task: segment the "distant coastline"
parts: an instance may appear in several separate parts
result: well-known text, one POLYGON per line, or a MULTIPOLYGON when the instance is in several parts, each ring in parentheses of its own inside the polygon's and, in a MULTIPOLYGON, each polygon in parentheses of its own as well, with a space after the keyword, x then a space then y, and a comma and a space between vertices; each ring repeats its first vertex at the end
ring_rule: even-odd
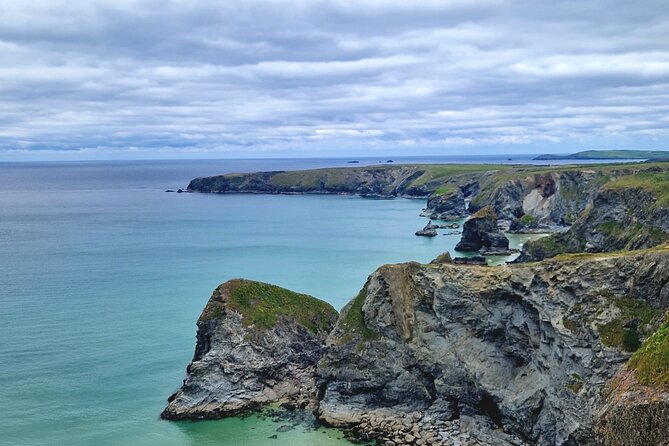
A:
POLYGON ((635 150, 588 150, 565 155, 553 154, 545 154, 537 156, 532 160, 665 160, 669 159, 669 151, 657 150, 658 151, 635 150))

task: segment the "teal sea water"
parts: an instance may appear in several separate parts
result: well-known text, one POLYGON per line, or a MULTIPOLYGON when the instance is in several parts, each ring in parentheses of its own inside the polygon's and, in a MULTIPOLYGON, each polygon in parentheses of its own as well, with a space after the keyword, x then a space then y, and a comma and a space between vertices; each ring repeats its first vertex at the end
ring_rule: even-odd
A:
POLYGON ((346 165, 346 160, 257 160, 253 161, 203 161, 32 163, 0 164, 0 409, 0 444, 15 445, 334 445, 347 443, 338 431, 297 429, 277 434, 277 424, 257 417, 198 423, 175 423, 158 420, 166 399, 180 384, 195 347, 195 321, 215 286, 228 279, 242 277, 270 282, 327 300, 339 309, 360 290, 367 276, 382 263, 416 260, 424 262, 453 247, 459 236, 416 237, 412 234, 427 222, 418 216, 424 200, 377 200, 340 196, 207 195, 165 193, 164 189, 184 187, 192 177, 217 173, 346 165))

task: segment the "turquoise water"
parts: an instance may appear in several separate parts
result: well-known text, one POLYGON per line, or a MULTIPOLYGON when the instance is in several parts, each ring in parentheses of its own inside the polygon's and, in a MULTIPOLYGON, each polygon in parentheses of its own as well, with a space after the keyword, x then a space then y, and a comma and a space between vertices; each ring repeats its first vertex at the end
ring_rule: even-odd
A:
POLYGON ((362 288, 366 277, 383 263, 413 260, 426 262, 454 246, 460 236, 417 237, 412 234, 427 222, 418 216, 424 200, 375 200, 341 196, 210 195, 165 193, 163 189, 184 187, 192 177, 214 173, 346 165, 346 160, 264 160, 259 161, 127 162, 0 164, 0 395, 0 443, 11 445, 293 445, 330 446, 348 444, 337 431, 299 428, 277 433, 280 423, 256 417, 197 423, 173 423, 158 419, 167 397, 180 385, 194 348, 197 317, 216 285, 231 278, 243 277, 265 281, 317 296, 340 308, 362 288))
POLYGON ((195 321, 215 286, 231 278, 242 277, 266 281, 320 297, 340 309, 363 285, 367 275, 383 263, 412 260, 427 261, 453 246, 458 237, 420 238, 412 234, 426 222, 418 216, 424 200, 376 200, 339 196, 208 195, 164 193, 163 189, 182 187, 193 177, 217 172, 308 167, 346 162, 294 161, 79 163, 57 164, 0 164, 0 308, 0 443, 12 445, 332 445, 345 443, 338 432, 295 429, 268 439, 278 426, 270 421, 250 418, 198 423, 173 423, 158 419, 167 398, 180 384, 195 347, 195 321))

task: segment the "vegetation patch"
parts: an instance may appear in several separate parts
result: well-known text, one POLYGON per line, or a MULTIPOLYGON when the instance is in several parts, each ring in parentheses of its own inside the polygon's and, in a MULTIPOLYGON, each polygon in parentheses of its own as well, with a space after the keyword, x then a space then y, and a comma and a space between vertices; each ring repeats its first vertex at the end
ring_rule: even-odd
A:
POLYGON ((635 188, 644 190, 650 192, 657 201, 657 205, 665 205, 669 204, 669 170, 661 170, 659 171, 647 171, 639 172, 626 176, 620 178, 607 183, 604 187, 608 189, 624 189, 635 188))
POLYGON ((609 236, 618 237, 625 233, 625 228, 621 222, 611 220, 603 223, 598 226, 598 231, 609 236))
POLYGON ((575 394, 578 394, 583 387, 584 383, 582 379, 579 374, 575 373, 574 373, 570 376, 570 380, 568 384, 566 384, 566 388, 570 390, 575 394))
POLYGON ((619 316, 610 322, 598 326, 598 330, 602 341, 606 346, 621 348, 630 352, 636 351, 640 345, 640 337, 648 334, 647 326, 652 322, 658 319, 661 314, 660 310, 653 308, 646 302, 642 300, 625 297, 612 298, 614 304, 620 311, 619 316))
POLYGON ((449 184, 440 187, 435 190, 432 194, 432 196, 441 196, 450 195, 456 192, 456 188, 453 184, 449 184))
POLYGON ((660 327, 656 332, 647 339, 629 361, 628 367, 636 372, 638 382, 663 391, 669 390, 669 321, 660 327))
POLYGON ((365 294, 361 291, 354 299, 350 306, 342 318, 340 325, 344 333, 341 339, 342 343, 347 343, 353 340, 356 336, 362 341, 374 340, 378 338, 378 333, 368 327, 364 320, 363 307, 365 300, 365 294))
MULTIPOLYGON (((252 325, 261 329, 272 329, 281 318, 292 319, 314 333, 328 332, 332 321, 337 317, 337 311, 327 303, 308 295, 294 292, 277 286, 259 282, 244 280, 233 280, 223 286, 227 287, 228 297, 227 305, 229 309, 239 312, 243 317, 243 321, 248 327, 252 325)), ((221 314, 214 307, 211 314, 212 319, 221 314)))
POLYGON ((497 215, 492 205, 487 206, 482 208, 472 215, 471 219, 478 218, 489 218, 493 220, 497 220, 497 215))
POLYGON ((535 217, 530 214, 524 214, 520 219, 520 223, 526 226, 533 224, 536 221, 535 217))

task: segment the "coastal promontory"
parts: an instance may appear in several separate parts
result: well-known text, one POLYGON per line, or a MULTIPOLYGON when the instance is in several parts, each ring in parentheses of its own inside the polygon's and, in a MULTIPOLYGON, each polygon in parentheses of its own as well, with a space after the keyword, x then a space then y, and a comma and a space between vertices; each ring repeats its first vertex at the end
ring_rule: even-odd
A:
POLYGON ((633 427, 651 413, 654 421, 645 425, 647 445, 659 445, 668 434, 669 418, 666 408, 669 368, 663 345, 666 341, 665 313, 669 305, 669 248, 663 246, 649 250, 603 254, 582 254, 558 257, 544 262, 491 267, 453 264, 447 255, 429 264, 411 263, 384 265, 372 274, 358 295, 346 305, 334 325, 335 311, 321 302, 268 285, 232 280, 215 291, 198 323, 197 349, 182 388, 171 398, 163 416, 172 419, 217 418, 278 401, 314 410, 322 423, 345 429, 357 438, 379 440, 383 444, 426 445, 455 444, 514 445, 524 444, 551 445, 638 444, 633 427), (290 295, 296 306, 273 305, 278 296, 290 295))
POLYGON ((169 402, 161 417, 172 420, 221 418, 249 411, 270 403, 278 403, 298 408, 315 409, 317 403, 316 366, 325 348, 325 340, 337 317, 337 312, 328 304, 310 296, 293 292, 276 286, 247 280, 235 279, 222 284, 215 290, 197 322, 197 343, 193 359, 187 368, 187 375, 181 388, 169 398, 169 402))

